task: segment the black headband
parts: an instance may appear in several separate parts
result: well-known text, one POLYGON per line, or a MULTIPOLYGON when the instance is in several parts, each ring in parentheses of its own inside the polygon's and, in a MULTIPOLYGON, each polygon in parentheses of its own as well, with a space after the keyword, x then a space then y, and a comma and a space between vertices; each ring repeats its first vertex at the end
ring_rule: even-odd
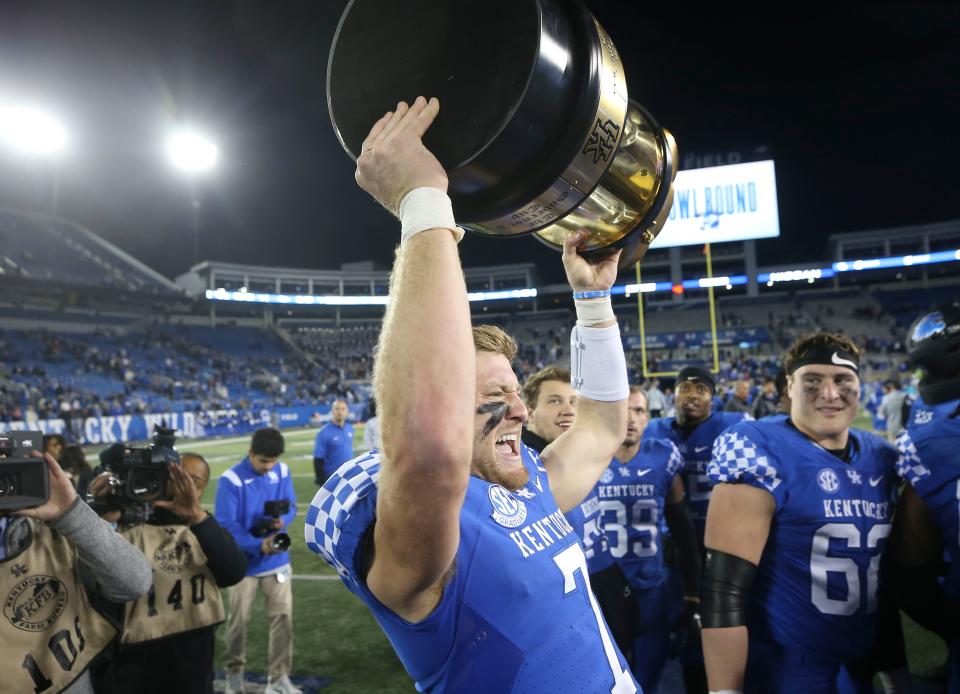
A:
POLYGON ((791 364, 787 372, 790 375, 802 366, 814 364, 838 366, 850 369, 859 375, 859 365, 857 356, 843 349, 832 346, 815 344, 809 347, 795 360, 791 364))
POLYGON ((686 366, 677 374, 676 384, 677 388, 682 382, 689 381, 698 381, 708 386, 712 393, 716 391, 715 382, 710 372, 703 368, 694 366, 686 366))

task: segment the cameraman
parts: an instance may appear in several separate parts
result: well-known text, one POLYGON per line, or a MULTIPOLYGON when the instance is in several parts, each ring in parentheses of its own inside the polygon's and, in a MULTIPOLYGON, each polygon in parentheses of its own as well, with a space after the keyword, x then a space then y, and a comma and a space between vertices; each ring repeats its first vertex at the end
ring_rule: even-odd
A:
POLYGON ((49 498, 39 506, 0 515, 0 594, 4 602, 4 619, 0 619, 0 637, 5 655, 0 661, 0 680, 3 691, 84 694, 93 692, 88 668, 93 660, 113 641, 117 630, 92 606, 100 597, 121 602, 132 600, 150 590, 151 569, 143 554, 120 537, 77 496, 73 485, 50 454, 44 456, 49 485, 49 498))
POLYGON ((151 502, 154 510, 148 522, 121 529, 121 535, 144 553, 153 566, 153 585, 148 594, 121 607, 123 628, 120 644, 107 671, 94 679, 97 694, 128 691, 144 694, 174 692, 181 694, 212 694, 215 633, 225 614, 219 589, 236 584, 244 578, 248 560, 230 534, 219 525, 214 517, 203 510, 200 502, 211 472, 204 458, 196 453, 183 453, 180 465, 170 464, 168 490, 171 499, 151 502))
POLYGON ((253 434, 247 458, 225 472, 217 482, 215 517, 246 553, 249 561, 245 579, 229 589, 229 613, 227 618, 225 662, 228 683, 226 692, 242 692, 245 665, 246 627, 258 588, 264 591, 269 619, 268 678, 267 694, 299 694, 289 679, 293 652, 291 568, 288 551, 289 536, 281 532, 296 516, 296 502, 290 470, 278 457, 284 452, 284 438, 278 430, 264 427, 253 434), (288 510, 277 517, 270 517, 278 502, 289 502, 288 510))

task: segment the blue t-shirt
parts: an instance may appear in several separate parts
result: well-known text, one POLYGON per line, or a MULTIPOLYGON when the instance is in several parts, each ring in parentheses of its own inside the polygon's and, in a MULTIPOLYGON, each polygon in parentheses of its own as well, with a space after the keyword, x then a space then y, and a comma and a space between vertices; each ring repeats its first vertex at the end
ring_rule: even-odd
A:
POLYGON ((665 439, 649 439, 642 442, 637 454, 625 464, 615 458, 601 476, 595 489, 599 502, 599 524, 606 538, 609 554, 618 563, 631 586, 639 590, 657 587, 665 580, 659 530, 665 503, 675 476, 683 470, 683 460, 675 444, 665 439))
POLYGON ((702 548, 708 506, 712 485, 707 475, 707 467, 710 462, 714 442, 719 435, 733 425, 745 420, 753 420, 747 413, 715 412, 688 433, 677 425, 675 418, 651 420, 643 434, 642 440, 661 439, 671 440, 677 447, 684 461, 683 477, 687 499, 700 545, 702 548))
POLYGON ((941 534, 943 546, 950 560, 950 574, 945 586, 946 593, 954 600, 960 599, 960 510, 960 399, 934 406, 922 404, 914 409, 908 427, 898 435, 896 444, 899 455, 897 466, 899 474, 910 483, 919 496, 925 501, 941 534))
POLYGON ((367 587, 362 576, 364 537, 374 521, 380 460, 378 452, 361 456, 339 469, 316 494, 306 519, 305 536, 308 547, 336 568, 346 586, 370 608, 420 692, 517 693, 540 694, 598 692, 633 693, 639 690, 608 629, 588 583, 585 557, 573 529, 559 510, 536 454, 522 445, 522 456, 531 480, 517 492, 471 476, 460 516, 460 543, 455 560, 456 569, 434 611, 422 621, 412 625, 381 604, 367 587))
POLYGON ((785 417, 739 423, 717 438, 708 472, 712 483, 744 483, 767 491, 773 496, 776 506, 768 537, 751 592, 747 623, 751 635, 837 663, 851 662, 864 656, 873 643, 875 632, 879 565, 890 532, 896 483, 896 451, 888 442, 873 434, 851 428, 850 460, 846 463, 799 432, 785 417))
POLYGON ((354 457, 353 448, 353 425, 346 421, 342 427, 331 421, 326 423, 320 430, 316 436, 313 457, 323 459, 324 463, 324 472, 328 476, 334 472, 345 462, 354 457))
POLYGON ((231 533, 237 543, 247 553, 248 561, 247 577, 262 574, 289 564, 289 551, 265 556, 260 549, 264 537, 256 537, 249 532, 264 516, 264 505, 266 501, 287 499, 290 503, 289 512, 282 518, 285 530, 296 516, 296 498, 289 468, 284 462, 278 462, 274 468, 265 474, 259 474, 246 458, 225 472, 217 481, 214 515, 221 526, 231 533))

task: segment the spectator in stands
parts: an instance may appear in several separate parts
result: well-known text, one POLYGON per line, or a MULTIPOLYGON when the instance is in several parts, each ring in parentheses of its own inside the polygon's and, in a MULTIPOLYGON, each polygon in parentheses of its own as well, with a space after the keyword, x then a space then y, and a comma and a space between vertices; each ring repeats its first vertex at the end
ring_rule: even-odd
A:
POLYGON ((733 393, 723 408, 725 412, 746 413, 750 413, 751 409, 749 402, 750 381, 742 379, 736 382, 733 393))
POLYGON ((880 412, 886 424, 885 434, 888 441, 895 444, 897 435, 903 427, 904 423, 903 411, 906 395, 897 379, 885 382, 884 389, 885 394, 880 404, 880 412))
POLYGON ((213 671, 216 628, 225 620, 220 590, 243 580, 247 567, 246 555, 233 538, 201 505, 200 500, 209 480, 209 467, 203 457, 194 453, 183 453, 180 465, 170 465, 171 501, 157 501, 150 521, 125 528, 120 532, 153 563, 154 584, 149 594, 118 608, 117 618, 123 625, 120 644, 114 653, 106 672, 102 673, 95 685, 97 694, 133 691, 143 694, 207 694, 213 691, 213 671))
POLYGON ((66 441, 64 437, 60 434, 49 434, 43 436, 42 445, 43 443, 43 452, 46 454, 50 454, 59 464, 66 441))
POLYGON ((561 367, 549 366, 532 375, 523 386, 522 398, 528 409, 528 419, 521 433, 522 442, 539 452, 558 437, 572 425, 576 415, 576 391, 570 384, 570 370, 561 367))
POLYGON ((761 393, 756 398, 752 407, 752 414, 755 419, 759 419, 777 414, 778 410, 778 395, 775 380, 769 377, 764 379, 761 393))
POLYGON ((659 389, 659 381, 655 379, 651 382, 649 389, 645 393, 647 399, 649 410, 649 418, 654 419, 664 416, 665 406, 665 401, 663 392, 659 389))
POLYGON ((225 668, 228 680, 226 692, 236 694, 243 691, 247 626, 253 601, 259 588, 264 592, 270 625, 268 648, 268 679, 267 694, 301 694, 288 678, 292 668, 293 647, 291 571, 288 547, 291 538, 278 535, 296 517, 296 499, 289 467, 278 459, 284 451, 284 438, 278 430, 264 427, 253 434, 248 456, 218 479, 215 509, 216 519, 234 538, 247 555, 248 565, 245 579, 228 589, 229 603, 225 643, 225 668), (287 501, 289 510, 279 518, 268 518, 265 502, 287 501), (267 529, 268 535, 261 535, 261 529, 267 529))
POLYGON ((353 426, 347 420, 349 410, 346 401, 338 399, 334 401, 331 410, 331 420, 321 428, 316 437, 314 450, 313 461, 315 476, 315 484, 321 487, 328 477, 332 474, 345 462, 353 458, 353 426))

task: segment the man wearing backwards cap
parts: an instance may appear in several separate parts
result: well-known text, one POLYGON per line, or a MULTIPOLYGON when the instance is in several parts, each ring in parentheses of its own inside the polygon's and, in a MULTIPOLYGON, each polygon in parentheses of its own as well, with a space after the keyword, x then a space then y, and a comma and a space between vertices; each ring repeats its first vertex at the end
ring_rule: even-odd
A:
POLYGON ((702 592, 703 647, 711 692, 831 692, 841 666, 863 659, 873 643, 876 625, 879 564, 891 529, 892 497, 896 483, 896 450, 879 436, 849 428, 857 413, 860 389, 858 348, 844 336, 820 333, 798 339, 784 359, 791 405, 789 416, 737 423, 716 440, 708 474, 714 485, 705 533, 707 553, 702 592))
MULTIPOLYGON (((741 413, 713 411, 713 401, 716 389, 712 374, 704 368, 689 366, 680 371, 676 380, 676 417, 651 420, 643 435, 643 440, 668 439, 676 445, 685 463, 681 475, 697 535, 697 546, 703 548, 704 531, 712 484, 707 478, 706 471, 715 439, 730 426, 750 418, 749 414, 741 413)), ((681 655, 687 692, 702 692, 706 690, 706 680, 698 634, 689 634, 681 655)), ((683 611, 688 612, 698 607, 687 599, 683 611)), ((691 557, 678 557, 680 565, 690 565, 691 557)))

